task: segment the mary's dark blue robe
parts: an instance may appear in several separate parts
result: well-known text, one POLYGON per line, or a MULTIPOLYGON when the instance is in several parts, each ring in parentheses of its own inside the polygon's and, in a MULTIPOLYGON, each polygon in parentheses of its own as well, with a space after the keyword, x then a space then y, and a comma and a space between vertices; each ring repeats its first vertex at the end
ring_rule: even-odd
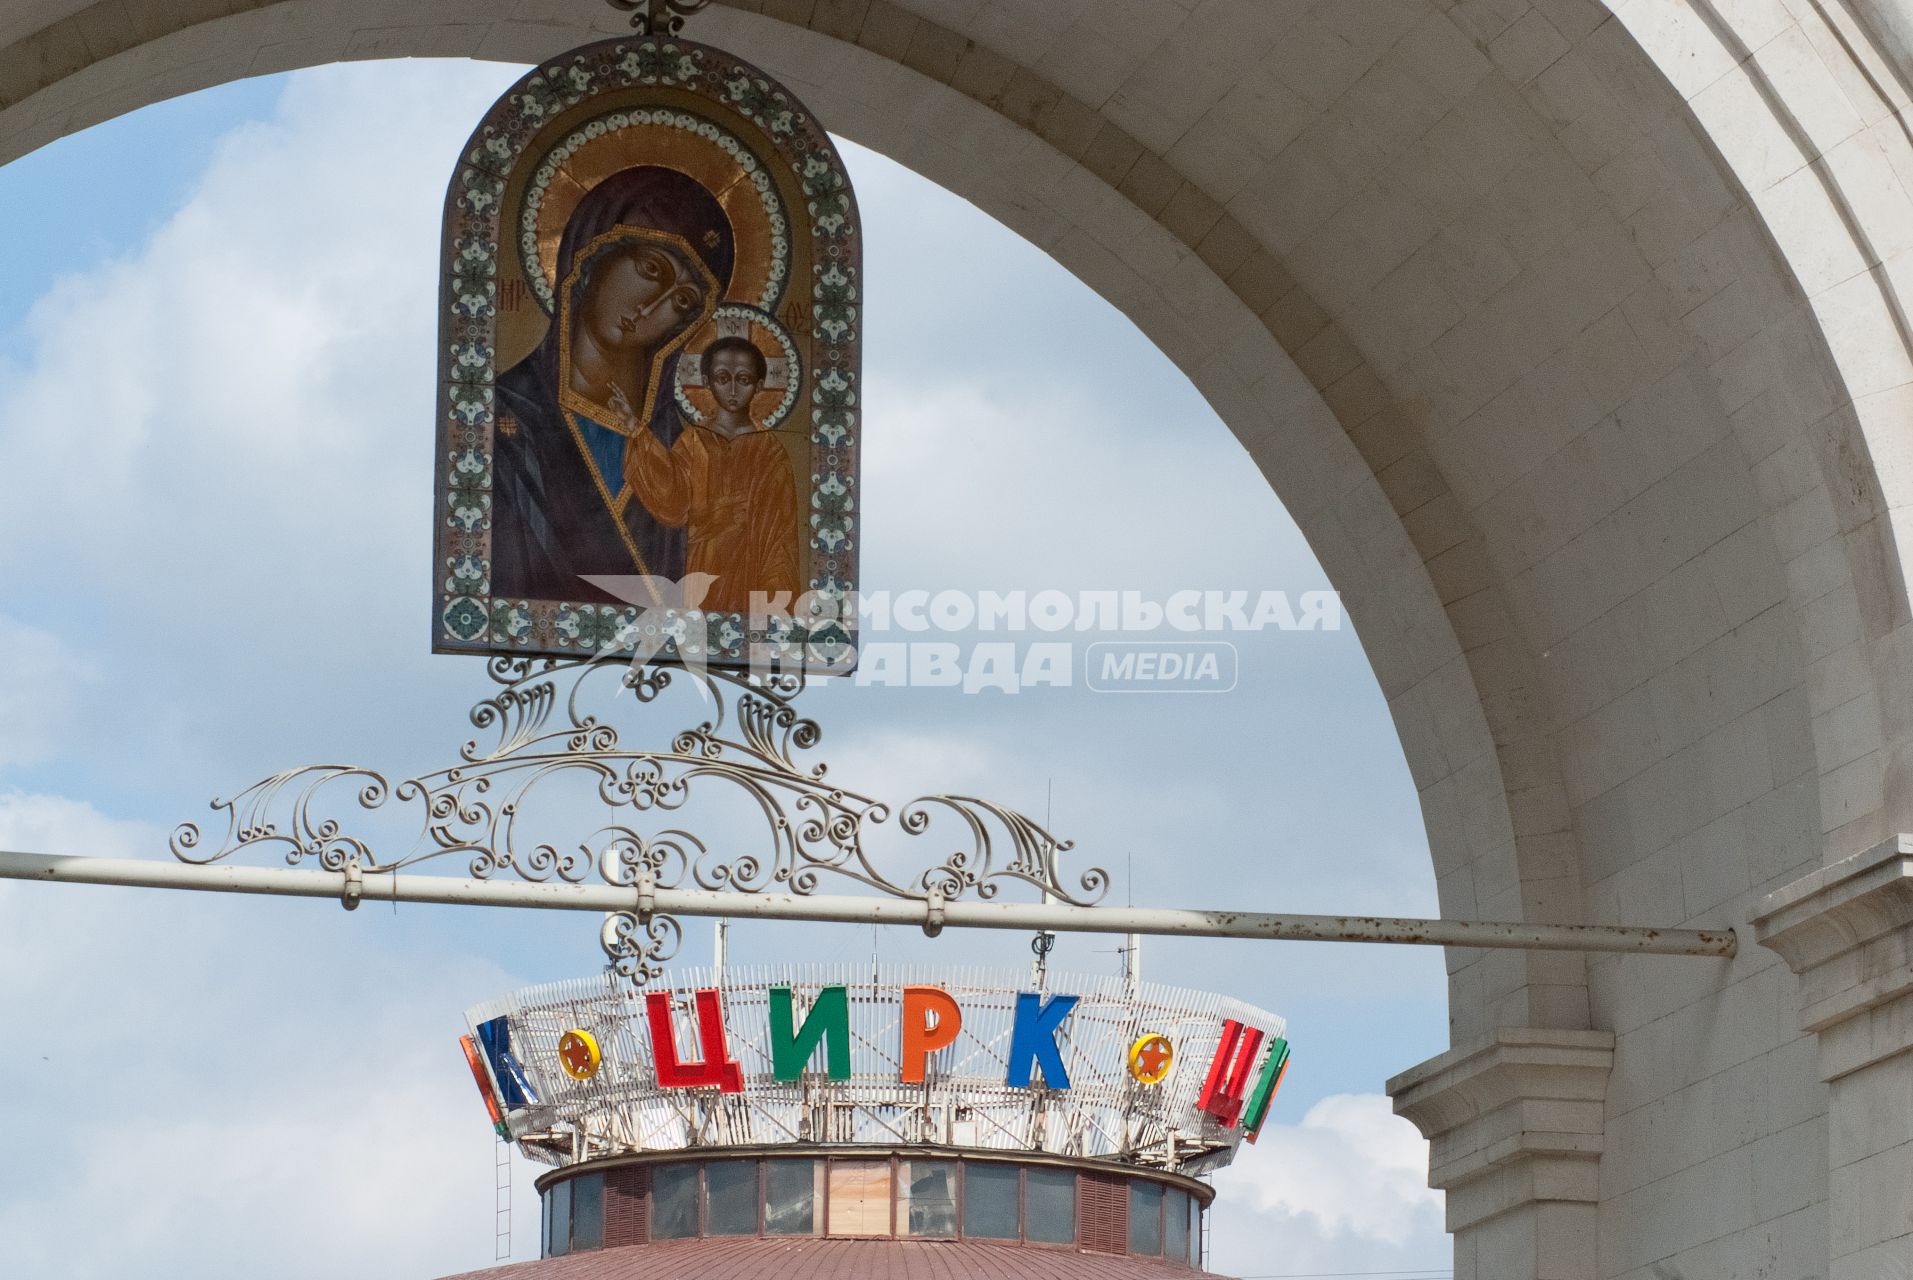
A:
MULTIPOLYGON (((554 368, 541 349, 498 377, 493 466, 491 587, 493 596, 598 603, 630 603, 583 580, 588 576, 649 575, 681 580, 686 570, 686 530, 661 525, 633 494, 625 500, 621 519, 607 504, 592 465, 559 405, 554 368)), ((683 429, 666 392, 649 427, 668 448, 683 429)), ((623 484, 621 450, 598 443, 599 470, 615 459, 617 464, 602 478, 614 499, 623 484)))

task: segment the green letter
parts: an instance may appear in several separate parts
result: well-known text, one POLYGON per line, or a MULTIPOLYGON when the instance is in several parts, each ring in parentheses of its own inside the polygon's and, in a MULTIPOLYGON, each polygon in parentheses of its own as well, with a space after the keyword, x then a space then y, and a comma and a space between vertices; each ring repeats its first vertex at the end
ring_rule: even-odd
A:
POLYGON ((1266 1119, 1271 1104, 1286 1069, 1289 1056, 1289 1047, 1286 1039, 1278 1038, 1272 1044, 1249 1103, 1244 1127, 1247 1138, 1251 1143, 1255 1142, 1266 1119))
POLYGON ((847 987, 840 985, 827 986, 820 989, 800 1030, 793 1032, 793 995, 788 984, 770 987, 770 1033, 774 1078, 780 1082, 795 1081, 801 1077, 819 1042, 827 1037, 827 1076, 834 1081, 850 1079, 849 1018, 847 987))

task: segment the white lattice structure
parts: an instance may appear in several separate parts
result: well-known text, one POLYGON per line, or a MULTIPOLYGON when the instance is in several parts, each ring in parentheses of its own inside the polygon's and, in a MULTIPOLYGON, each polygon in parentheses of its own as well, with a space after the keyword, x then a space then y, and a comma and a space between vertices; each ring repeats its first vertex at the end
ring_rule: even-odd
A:
POLYGON ((1051 975, 1046 990, 1081 997, 1056 1039, 1071 1081, 1068 1089, 1005 1084, 1017 993, 1030 990, 1022 975, 998 970, 781 966, 677 971, 653 989, 673 991, 676 1041, 694 1054, 699 1030, 688 993, 715 986, 721 993, 729 1052, 745 1073, 742 1093, 659 1087, 642 992, 610 975, 528 987, 468 1011, 471 1027, 501 1016, 509 1018, 511 1046, 536 1094, 537 1102, 507 1116, 512 1134, 529 1157, 555 1165, 629 1152, 807 1143, 936 1146, 1097 1158, 1193 1174, 1228 1163, 1244 1135, 1197 1111, 1196 1102, 1228 1018, 1274 1037, 1284 1035, 1284 1020, 1261 1009, 1215 994, 1107 978, 1051 975), (822 1052, 801 1080, 784 1083, 773 1075, 768 992, 774 984, 793 987, 800 1010, 821 986, 848 988, 851 1031, 851 1078, 834 1082, 821 1070, 822 1052), (940 986, 959 1002, 964 1022, 955 1043, 931 1055, 924 1084, 901 1082, 903 987, 940 986), (1128 1051, 1139 1036, 1163 1034, 1175 1045, 1175 1063, 1159 1085, 1140 1084, 1128 1071, 1128 1051), (603 1051, 602 1067, 587 1081, 567 1076, 558 1059, 559 1039, 572 1027, 590 1031, 603 1051))

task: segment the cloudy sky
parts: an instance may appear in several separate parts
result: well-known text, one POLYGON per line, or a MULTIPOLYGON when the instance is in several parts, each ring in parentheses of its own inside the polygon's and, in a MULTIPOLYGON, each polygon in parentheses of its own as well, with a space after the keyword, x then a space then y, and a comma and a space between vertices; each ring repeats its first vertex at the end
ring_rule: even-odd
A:
MULTIPOLYGON (((438 207, 459 142, 516 70, 489 64, 389 63, 327 69, 235 85, 148 109, 0 168, 0 280, 0 813, 0 848, 162 858, 172 826, 271 771, 319 760, 363 762, 401 775, 447 763, 486 684, 479 663, 426 653, 438 207)), ((0 883, 0 1093, 10 1125, 0 1171, 0 1275, 28 1277, 252 1277, 267 1250, 276 1276, 423 1279, 491 1263, 493 1143, 455 1045, 465 1007, 516 985, 589 972, 601 961, 589 919, 413 906, 344 912, 325 904, 0 883)), ((1189 383, 1118 314, 1051 261, 954 196, 869 152, 848 146, 867 229, 864 576, 870 589, 1316 590, 1329 584, 1267 485, 1189 383)), ((840 686, 815 695, 835 778, 883 797, 968 791, 1042 815, 1140 904, 1434 914, 1434 887, 1410 779, 1356 634, 1344 631, 1242 635, 1239 685, 1230 695, 1110 696, 1074 687, 1006 695, 840 686)), ((1379 1093, 1383 1079, 1445 1047, 1441 956, 1414 949, 1150 941, 1146 977, 1225 991, 1287 1016, 1296 1057, 1264 1140, 1221 1177, 1211 1265, 1237 1276, 1447 1268, 1438 1199, 1423 1188, 1425 1147, 1379 1093)), ((788 925, 734 932, 740 960, 884 958, 1027 966, 1025 939, 788 925)), ((1064 939, 1058 970, 1114 972, 1112 941, 1064 939)), ((518 1161, 515 1258, 535 1257, 536 1204, 518 1161)), ((708 926, 691 925, 686 960, 708 956, 708 926)))

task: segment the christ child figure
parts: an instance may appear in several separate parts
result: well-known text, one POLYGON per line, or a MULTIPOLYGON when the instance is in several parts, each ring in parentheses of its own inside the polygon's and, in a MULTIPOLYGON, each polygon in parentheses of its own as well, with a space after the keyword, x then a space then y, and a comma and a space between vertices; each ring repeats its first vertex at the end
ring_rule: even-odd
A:
POLYGON ((627 484, 661 524, 687 527, 687 575, 702 572, 715 578, 699 605, 707 612, 747 614, 753 593, 794 599, 799 591, 796 534, 796 493, 789 457, 773 432, 759 427, 750 415, 753 400, 768 378, 768 362, 760 349, 746 337, 729 335, 717 338, 698 357, 704 382, 717 406, 708 423, 690 423, 668 450, 650 431, 633 431, 625 466, 627 484))
POLYGON ((724 336, 711 343, 700 357, 701 373, 718 407, 711 424, 719 433, 732 438, 757 429, 751 415, 752 400, 768 378, 768 366, 765 356, 749 339, 738 336, 724 336))

